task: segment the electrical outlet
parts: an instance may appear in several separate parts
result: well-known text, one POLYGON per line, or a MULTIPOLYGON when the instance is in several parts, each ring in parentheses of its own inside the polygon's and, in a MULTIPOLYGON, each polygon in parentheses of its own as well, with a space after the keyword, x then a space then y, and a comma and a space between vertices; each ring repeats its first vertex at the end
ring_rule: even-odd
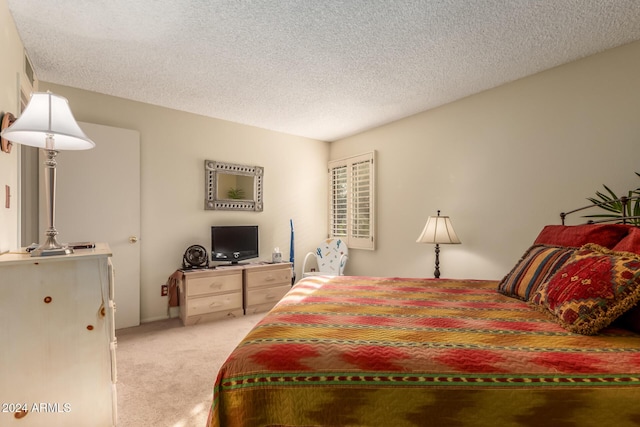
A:
POLYGON ((164 285, 161 285, 161 296, 167 296, 168 294, 168 287, 165 283, 164 285))

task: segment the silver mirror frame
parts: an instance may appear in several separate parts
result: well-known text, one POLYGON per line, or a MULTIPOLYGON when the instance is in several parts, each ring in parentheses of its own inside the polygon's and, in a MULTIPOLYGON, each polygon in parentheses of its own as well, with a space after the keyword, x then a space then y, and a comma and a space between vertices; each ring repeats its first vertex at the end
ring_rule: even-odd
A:
POLYGON ((209 160, 205 160, 204 164, 205 170, 205 210, 221 210, 254 211, 259 212, 263 211, 263 182, 264 168, 259 166, 250 166, 209 160), (243 200, 229 199, 218 193, 218 174, 222 174, 246 176, 250 176, 254 177, 253 184, 253 200, 243 200))

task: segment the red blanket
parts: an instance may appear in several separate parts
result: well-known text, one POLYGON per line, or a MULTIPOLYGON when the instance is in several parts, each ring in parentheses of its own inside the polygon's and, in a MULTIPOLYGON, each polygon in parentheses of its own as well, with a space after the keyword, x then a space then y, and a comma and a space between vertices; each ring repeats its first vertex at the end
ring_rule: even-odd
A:
POLYGON ((640 336, 622 329, 609 328, 594 336, 583 336, 568 332, 522 302, 497 293, 497 282, 488 281, 347 277, 318 277, 301 280, 238 346, 221 369, 215 385, 209 426, 314 425, 448 426, 453 425, 635 425, 640 419, 640 336))

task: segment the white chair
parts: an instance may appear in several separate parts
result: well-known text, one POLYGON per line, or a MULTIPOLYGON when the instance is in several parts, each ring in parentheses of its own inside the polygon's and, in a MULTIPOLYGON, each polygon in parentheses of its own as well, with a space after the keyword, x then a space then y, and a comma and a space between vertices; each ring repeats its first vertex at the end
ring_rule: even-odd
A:
POLYGON ((327 275, 336 276, 343 275, 345 266, 348 259, 348 249, 345 243, 341 239, 335 238, 329 238, 317 247, 315 252, 309 252, 305 257, 303 265, 303 277, 307 277, 315 275, 327 275), (315 255, 318 270, 314 271, 308 270, 308 263, 315 255))

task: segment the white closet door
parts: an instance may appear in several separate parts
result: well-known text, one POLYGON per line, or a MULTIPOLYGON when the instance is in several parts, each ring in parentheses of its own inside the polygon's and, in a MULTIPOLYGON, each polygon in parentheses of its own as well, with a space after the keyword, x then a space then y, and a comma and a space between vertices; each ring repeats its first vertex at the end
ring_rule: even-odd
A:
MULTIPOLYGON (((140 136, 138 131, 80 122, 81 129, 97 144, 95 148, 89 150, 69 151, 60 151, 57 157, 57 177, 55 226, 58 231, 58 241, 62 243, 88 241, 108 243, 112 249, 115 281, 115 300, 116 306, 115 321, 116 329, 140 325, 140 136)), ((41 182, 40 201, 40 220, 41 240, 47 227, 45 198, 41 182)))

